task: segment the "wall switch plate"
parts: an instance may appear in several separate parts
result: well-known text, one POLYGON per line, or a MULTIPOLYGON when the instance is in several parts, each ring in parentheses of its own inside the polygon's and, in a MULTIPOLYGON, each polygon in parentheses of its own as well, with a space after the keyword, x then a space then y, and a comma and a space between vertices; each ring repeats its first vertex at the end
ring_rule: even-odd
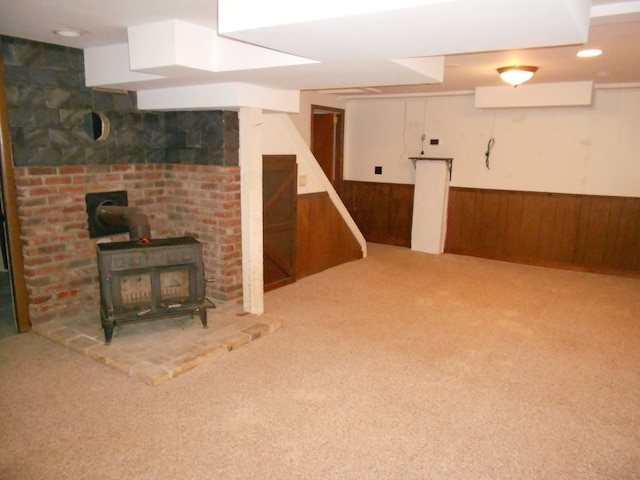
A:
POLYGON ((374 174, 378 175, 382 174, 382 166, 375 166, 374 169, 374 174))
POLYGON ((439 139, 430 139, 430 144, 433 145, 439 145, 439 139))
POLYGON ((306 186, 307 184, 307 176, 305 175, 300 175, 298 181, 298 185, 302 187, 306 186))

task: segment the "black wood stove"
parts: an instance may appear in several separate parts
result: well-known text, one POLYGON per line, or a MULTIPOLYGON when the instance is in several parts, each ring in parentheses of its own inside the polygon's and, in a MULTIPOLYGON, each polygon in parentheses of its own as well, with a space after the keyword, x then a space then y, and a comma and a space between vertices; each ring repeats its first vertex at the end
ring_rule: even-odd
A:
POLYGON ((115 325, 187 314, 199 314, 203 327, 207 325, 204 271, 201 243, 190 237, 107 243, 97 244, 98 264, 100 278, 101 320, 104 329, 105 343, 110 344, 115 325))
POLYGON ((202 245, 193 237, 181 237, 161 239, 151 239, 148 218, 137 208, 127 206, 126 191, 87 194, 87 207, 90 237, 104 236, 129 230, 130 241, 96 244, 99 271, 101 304, 100 313, 106 344, 110 344, 115 326, 120 324, 158 319, 166 317, 198 313, 203 327, 207 327, 207 308, 216 306, 205 297, 205 284, 202 245))

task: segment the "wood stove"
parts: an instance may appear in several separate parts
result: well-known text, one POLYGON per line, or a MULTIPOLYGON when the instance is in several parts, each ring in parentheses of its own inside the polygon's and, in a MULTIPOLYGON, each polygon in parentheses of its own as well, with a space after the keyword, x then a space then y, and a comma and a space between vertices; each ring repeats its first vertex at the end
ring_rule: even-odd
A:
POLYGON ((203 326, 207 327, 207 306, 215 308, 214 304, 205 297, 205 284, 202 245, 193 237, 181 237, 161 239, 151 239, 148 217, 137 208, 127 206, 127 191, 87 193, 86 197, 89 235, 93 238, 129 231, 130 241, 97 244, 101 304, 100 313, 106 343, 110 345, 115 325, 187 314, 198 314, 203 326))
POLYGON ((189 314, 198 314, 203 326, 207 327, 204 269, 201 244, 192 237, 182 237, 163 239, 149 239, 145 237, 135 241, 129 241, 97 244, 98 265, 100 278, 101 320, 104 329, 105 343, 110 345, 115 325, 157 319, 166 317, 189 314))

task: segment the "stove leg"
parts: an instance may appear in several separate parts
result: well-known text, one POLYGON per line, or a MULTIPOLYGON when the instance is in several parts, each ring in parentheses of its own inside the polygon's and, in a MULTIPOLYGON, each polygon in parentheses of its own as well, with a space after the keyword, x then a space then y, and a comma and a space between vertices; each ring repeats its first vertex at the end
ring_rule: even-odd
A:
POLYGON ((114 322, 112 321, 104 321, 103 324, 104 333, 105 337, 105 343, 106 345, 110 345, 113 334, 114 328, 114 322))
POLYGON ((203 326, 203 328, 208 328, 207 319, 207 309, 204 307, 200 307, 199 310, 199 314, 201 322, 203 326))

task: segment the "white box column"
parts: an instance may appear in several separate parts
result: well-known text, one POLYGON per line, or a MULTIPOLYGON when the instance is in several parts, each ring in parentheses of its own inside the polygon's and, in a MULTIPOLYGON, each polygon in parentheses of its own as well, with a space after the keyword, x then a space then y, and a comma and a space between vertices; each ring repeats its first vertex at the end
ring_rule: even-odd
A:
POLYGON ((446 233, 448 197, 452 159, 445 158, 412 157, 416 169, 414 193, 411 245, 412 250, 435 254, 443 253, 446 233))

